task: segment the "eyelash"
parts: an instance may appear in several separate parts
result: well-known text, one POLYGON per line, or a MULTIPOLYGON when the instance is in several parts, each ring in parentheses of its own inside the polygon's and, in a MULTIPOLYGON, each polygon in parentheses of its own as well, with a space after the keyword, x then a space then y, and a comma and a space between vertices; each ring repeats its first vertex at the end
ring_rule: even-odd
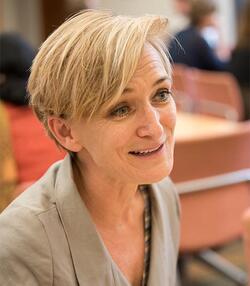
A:
MULTIPOLYGON (((159 89, 153 97, 153 102, 161 105, 165 104, 169 102, 171 95, 172 97, 172 93, 170 90, 166 89, 161 89, 160 91, 159 89), (164 94, 166 96, 160 100, 155 100, 156 97, 160 95, 160 96, 164 94)), ((112 117, 123 118, 129 115, 133 111, 129 105, 125 103, 123 106, 121 102, 121 105, 117 107, 116 107, 110 112, 110 116, 112 117), (126 110, 127 111, 123 112, 125 108, 126 110)))
POLYGON ((154 98, 160 95, 160 96, 164 94, 166 96, 163 98, 161 98, 160 102, 156 101, 156 102, 161 104, 168 103, 172 95, 172 92, 170 90, 166 89, 162 89, 160 90, 159 90, 153 98, 154 98))
POLYGON ((122 118, 126 116, 130 113, 130 111, 124 112, 122 114, 122 109, 126 108, 128 110, 131 108, 127 105, 123 105, 121 106, 120 106, 111 111, 110 115, 112 116, 110 117, 115 117, 122 118))

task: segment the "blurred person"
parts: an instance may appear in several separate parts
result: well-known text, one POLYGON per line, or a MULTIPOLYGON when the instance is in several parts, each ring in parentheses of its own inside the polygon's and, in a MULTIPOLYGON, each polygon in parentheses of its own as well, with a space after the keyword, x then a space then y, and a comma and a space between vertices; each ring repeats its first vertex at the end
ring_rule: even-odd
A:
POLYGON ((241 90, 242 95, 245 109, 245 119, 250 119, 250 0, 246 0, 244 6, 242 6, 241 15, 239 18, 239 24, 238 41, 234 50, 233 50, 229 66, 229 71, 232 72, 237 79, 239 83, 241 90))
POLYGON ((30 73, 29 69, 30 69, 33 59, 35 55, 35 51, 28 42, 26 42, 19 34, 8 32, 10 33, 4 33, 0 34, 0 99, 7 102, 18 105, 28 105, 28 100, 26 90, 27 81, 30 73))
POLYGON ((215 1, 211 0, 191 0, 190 4, 191 6, 189 14, 190 20, 190 25, 185 29, 176 34, 170 43, 170 54, 174 63, 181 63, 193 67, 206 70, 222 71, 227 68, 227 62, 220 59, 217 53, 217 49, 219 45, 220 36, 219 36, 217 20, 217 7, 215 1))
POLYGON ((37 116, 44 125, 48 133, 58 145, 69 152, 65 159, 53 165, 41 179, 23 193, 8 207, 0 214, 0 284, 4 285, 8 280, 8 286, 21 285, 70 285, 171 286, 175 285, 176 265, 179 241, 179 209, 178 198, 173 185, 168 177, 173 164, 174 133, 176 118, 176 110, 174 101, 171 95, 171 69, 169 60, 166 55, 165 40, 167 25, 167 19, 156 16, 147 16, 136 18, 124 16, 114 16, 111 12, 90 10, 80 13, 66 21, 44 42, 34 61, 28 87, 31 98, 31 104, 37 116))

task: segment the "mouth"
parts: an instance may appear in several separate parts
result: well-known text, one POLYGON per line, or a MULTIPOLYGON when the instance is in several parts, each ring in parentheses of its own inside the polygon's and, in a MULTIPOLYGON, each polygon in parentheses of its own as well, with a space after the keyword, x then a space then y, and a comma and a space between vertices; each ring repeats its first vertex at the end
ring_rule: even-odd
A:
POLYGON ((163 149, 164 144, 162 144, 160 145, 155 148, 148 149, 139 151, 131 151, 128 153, 134 156, 138 156, 141 157, 150 156, 160 151, 161 151, 162 147, 163 149))

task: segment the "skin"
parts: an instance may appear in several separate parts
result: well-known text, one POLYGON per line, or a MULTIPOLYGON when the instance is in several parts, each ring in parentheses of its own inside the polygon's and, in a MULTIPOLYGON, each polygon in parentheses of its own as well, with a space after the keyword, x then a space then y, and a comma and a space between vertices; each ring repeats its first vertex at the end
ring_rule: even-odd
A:
POLYGON ((79 192, 91 215, 112 257, 132 285, 140 285, 143 269, 144 245, 143 215, 144 207, 144 202, 141 194, 138 190, 138 184, 150 184, 158 181, 169 175, 173 164, 174 132, 176 117, 176 111, 175 104, 171 95, 171 81, 156 50, 149 45, 145 48, 135 73, 121 97, 112 107, 101 109, 98 115, 88 121, 84 119, 80 121, 67 122, 60 119, 51 117, 48 122, 51 130, 57 139, 65 148, 77 152, 77 162, 79 173, 75 169, 74 176, 79 192), (138 155, 138 152, 154 151, 148 154, 138 155))

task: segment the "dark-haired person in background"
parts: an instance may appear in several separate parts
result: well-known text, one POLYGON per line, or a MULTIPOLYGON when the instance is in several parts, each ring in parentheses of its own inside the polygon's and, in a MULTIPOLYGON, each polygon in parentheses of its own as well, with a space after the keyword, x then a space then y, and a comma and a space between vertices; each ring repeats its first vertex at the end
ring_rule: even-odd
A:
POLYGON ((4 101, 18 105, 24 105, 28 103, 26 89, 27 82, 30 72, 29 70, 31 66, 33 58, 35 57, 35 50, 19 35, 15 33, 2 33, 0 36, 0 99, 4 101))
POLYGON ((171 41, 169 50, 174 63, 181 63, 193 67, 206 70, 222 71, 226 69, 227 65, 224 61, 219 58, 216 52, 216 48, 219 38, 217 30, 217 7, 215 2, 211 0, 192 0, 190 2, 191 8, 189 13, 190 21, 190 25, 185 29, 176 34, 174 39, 171 41))
POLYGON ((250 0, 246 0, 244 5, 242 6, 241 11, 241 15, 239 18, 239 28, 238 41, 236 46, 232 53, 231 60, 229 66, 229 71, 232 72, 238 81, 240 86, 245 108, 245 119, 250 119, 250 0))

